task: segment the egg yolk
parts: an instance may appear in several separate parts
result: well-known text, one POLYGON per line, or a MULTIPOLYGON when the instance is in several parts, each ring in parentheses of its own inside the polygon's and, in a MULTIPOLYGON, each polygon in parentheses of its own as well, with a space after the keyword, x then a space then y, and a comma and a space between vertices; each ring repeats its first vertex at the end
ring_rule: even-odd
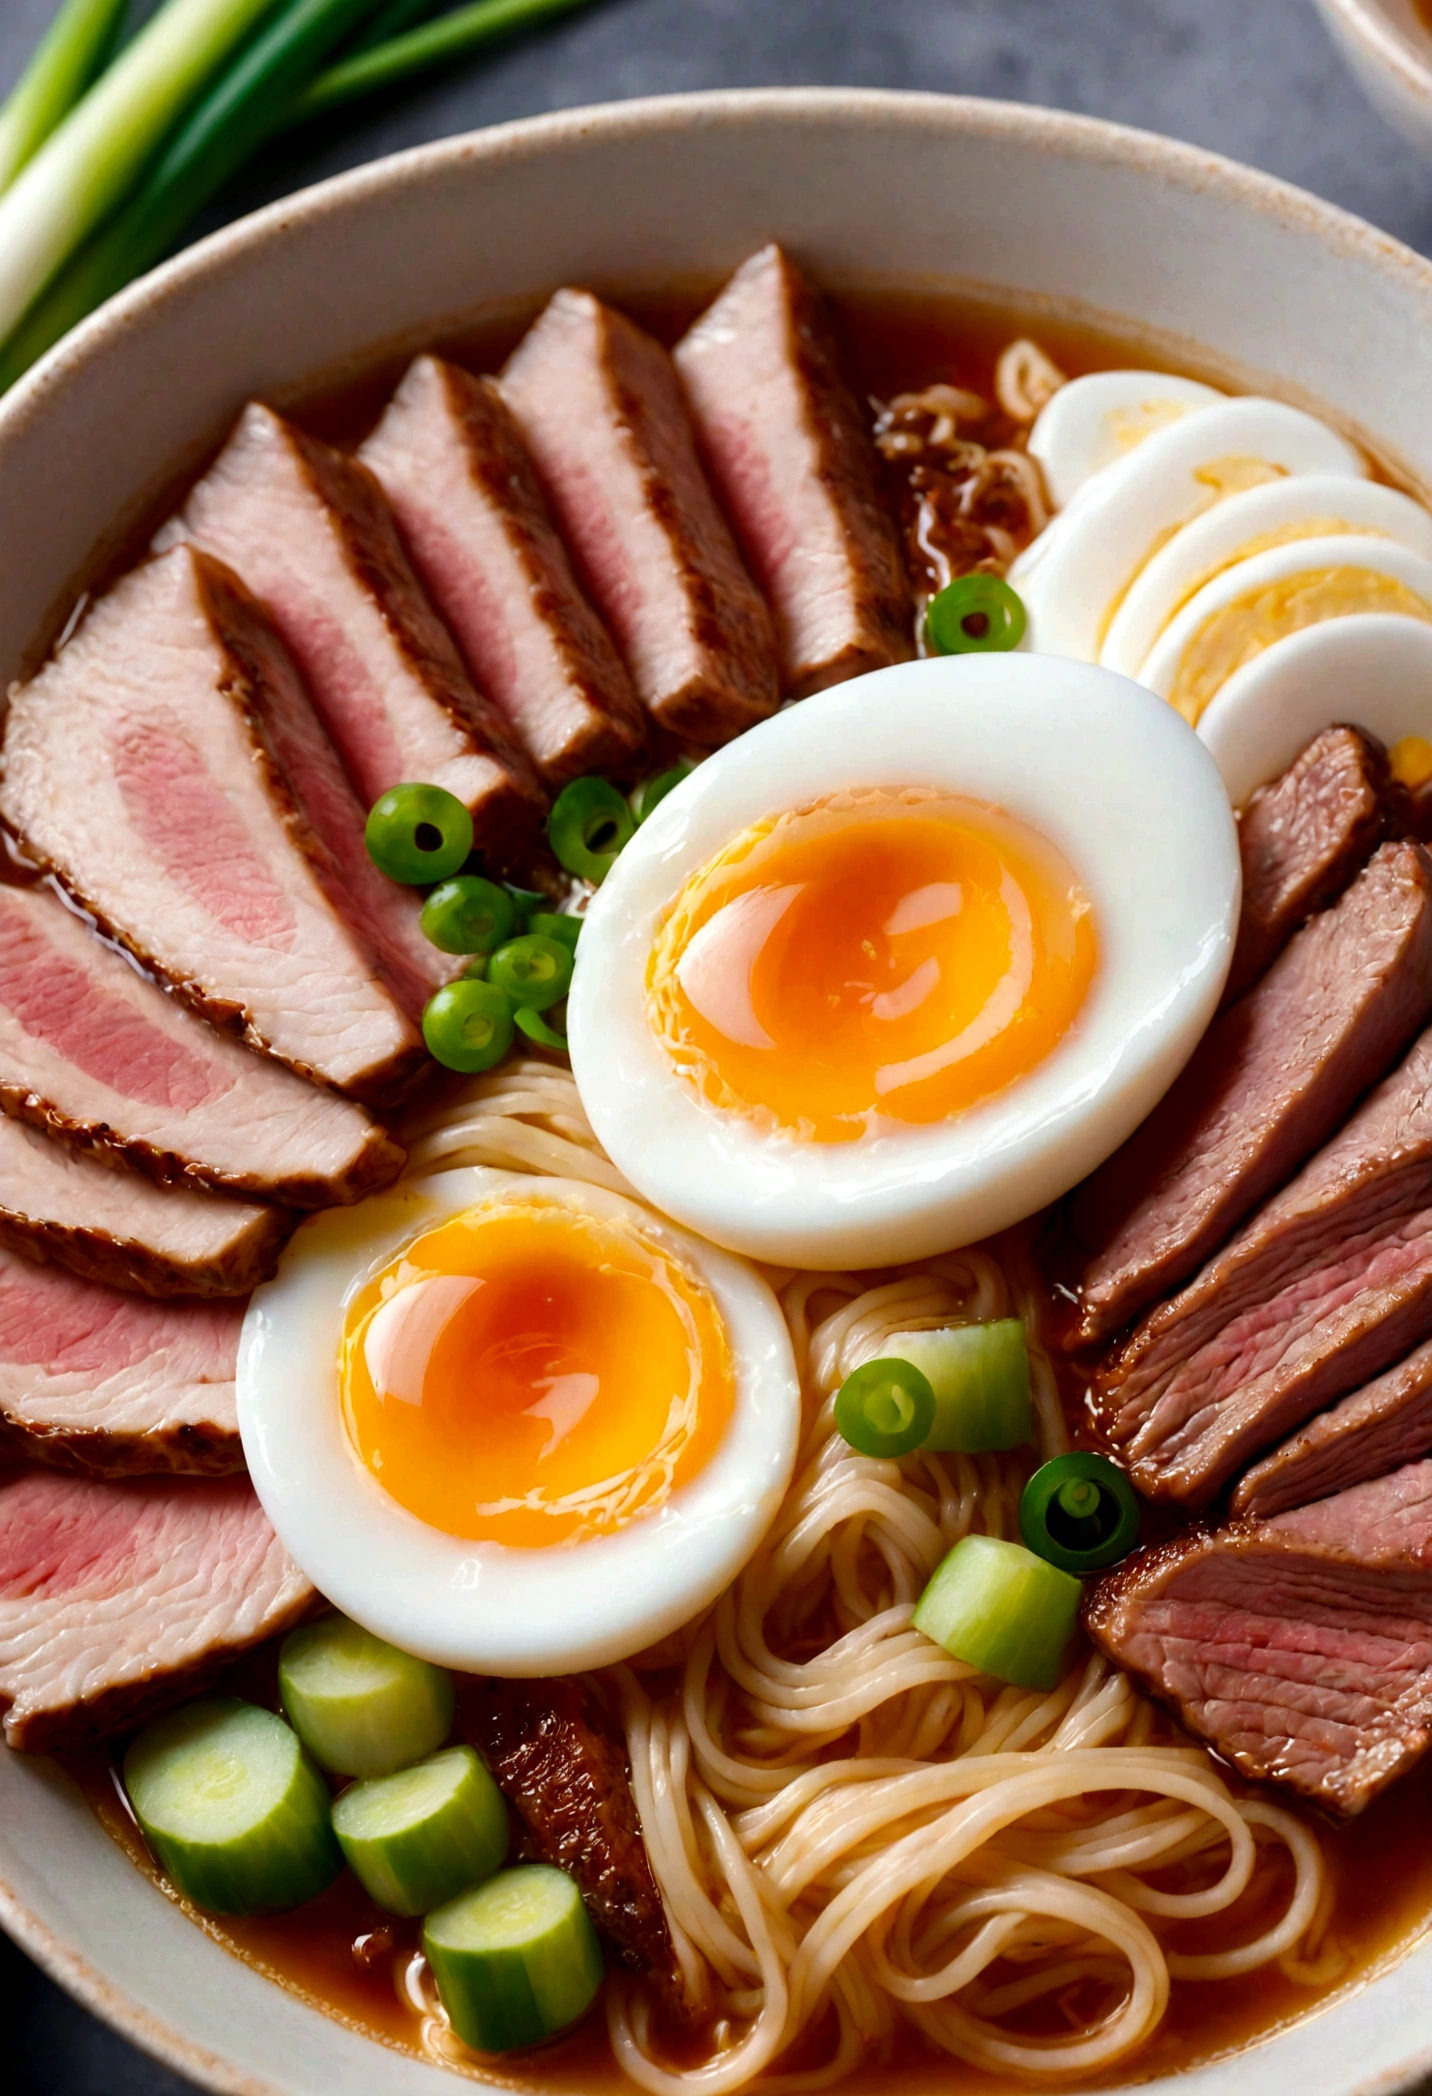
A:
POLYGON ((1069 865, 1044 838, 998 809, 917 789, 841 794, 747 829, 688 880, 658 930, 647 975, 647 1017, 677 1067, 711 1103, 816 1141, 851 1140, 888 1124, 944 1121, 1026 1076, 1050 1053, 1076 1019, 1093 974, 1097 948, 1090 908, 1069 865))
POLYGON ((385 1490, 419 1519, 450 1534, 522 1548, 569 1543, 612 1532, 656 1509, 704 1466, 725 1433, 734 1403, 734 1377, 724 1325, 710 1291, 659 1242, 625 1220, 600 1219, 555 1201, 534 1199, 481 1205, 422 1235, 349 1301, 340 1371, 346 1422, 359 1456, 385 1490))

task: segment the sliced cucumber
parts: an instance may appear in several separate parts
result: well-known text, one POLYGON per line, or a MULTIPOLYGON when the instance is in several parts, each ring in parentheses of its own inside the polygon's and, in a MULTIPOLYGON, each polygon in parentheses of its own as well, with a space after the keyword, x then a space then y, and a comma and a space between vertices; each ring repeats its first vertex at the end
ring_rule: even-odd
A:
POLYGON ((329 1790, 292 1729, 273 1713, 235 1698, 204 1698, 147 1726, 133 1742, 124 1757, 124 1780, 129 1799, 151 1850, 180 1891, 200 1906, 225 1915, 295 1908, 317 1895, 340 1873, 343 1859, 331 1827, 329 1790))
POLYGON ((452 2025, 463 2042, 479 2052, 499 2053, 537 2044, 569 2026, 585 2013, 602 1984, 603 1962, 597 1935, 573 1879, 554 1867, 529 1863, 502 1872, 429 1914, 424 1929, 423 1946, 452 2025))
POLYGON ((1033 1436, 1027 1340, 1022 1320, 1010 1318, 962 1327, 892 1334, 882 1347, 883 1353, 909 1362, 926 1376, 936 1397, 935 1419, 922 1446, 933 1451, 971 1453, 1010 1449, 1027 1444, 1033 1436))
POLYGON ((508 1807, 477 1752, 465 1745, 451 1747, 407 1769, 352 1784, 333 1805, 334 1831, 352 1870, 369 1894, 390 1912, 407 1917, 426 1912, 492 1875, 505 1859, 509 1838, 508 1807))
POLYGON ((913 1614, 914 1625, 959 1660, 1006 1683, 1026 1689, 1050 1690, 1059 1682, 1068 1645, 1076 1627, 1083 1589, 1080 1581, 1019 1544, 980 1535, 966 1535, 937 1566, 913 1614))
POLYGON ((417 1761, 443 1744, 453 1726, 454 1690, 447 1672, 385 1643, 346 1618, 334 1616, 291 1632, 281 1648, 278 1677, 285 1711, 304 1744, 323 1767, 336 1774, 359 1777, 383 1775, 417 1761))

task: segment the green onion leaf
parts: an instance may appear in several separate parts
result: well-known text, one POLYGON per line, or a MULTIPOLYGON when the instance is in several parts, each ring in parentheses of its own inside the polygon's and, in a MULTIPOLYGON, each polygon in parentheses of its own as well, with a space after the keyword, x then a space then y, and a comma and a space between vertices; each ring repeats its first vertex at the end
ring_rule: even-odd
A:
POLYGON ((566 1053, 569 1045, 566 1036, 554 1028, 538 1013, 527 1007, 519 1007, 513 1014, 515 1027, 535 1044, 551 1050, 566 1053))
POLYGON ((1083 1595, 1080 1581, 1019 1544, 985 1536, 967 1535, 950 1551, 932 1576, 914 1612, 913 1624, 956 1658, 984 1673, 1019 1688, 1049 1690, 1058 1684, 1083 1595))
POLYGON ((924 1446, 933 1451, 970 1453, 1014 1449, 1033 1439, 1029 1361, 1023 1321, 1011 1318, 962 1327, 892 1334, 887 1342, 890 1353, 915 1365, 927 1377, 934 1394, 935 1416, 924 1446))
POLYGON ((126 0, 65 0, 25 71, 0 111, 0 191, 6 188, 83 95, 107 61, 118 38, 126 10, 126 0))
POLYGON ((1115 1464, 1092 1452, 1076 1451, 1051 1460, 1034 1473, 1022 1496, 1019 1521, 1021 1535, 1030 1550, 1068 1573, 1079 1575, 1097 1572, 1127 1557, 1139 1540, 1141 1517, 1138 1498, 1127 1477, 1115 1464))
POLYGON ((293 121, 302 122, 418 74, 445 65, 448 61, 552 17, 586 4, 588 0, 477 0, 473 3, 373 48, 345 58, 320 76, 294 106, 293 121))

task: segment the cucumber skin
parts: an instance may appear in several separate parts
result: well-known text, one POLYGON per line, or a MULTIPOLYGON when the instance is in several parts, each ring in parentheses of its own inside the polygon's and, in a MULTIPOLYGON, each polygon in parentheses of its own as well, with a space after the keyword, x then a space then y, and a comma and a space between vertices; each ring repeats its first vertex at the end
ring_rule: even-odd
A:
MULTIPOLYGON (((126 1756, 126 1791, 148 1847, 176 1888, 195 1905, 215 1913, 238 1916, 292 1910, 323 1892, 343 1870, 343 1856, 330 1825, 331 1796, 323 1777, 299 1744, 295 1780, 281 1808, 285 1821, 294 1821, 294 1839, 276 1848, 271 1833, 255 1856, 251 1844, 228 1844, 216 1850, 165 1833, 149 1822, 134 1800, 127 1772, 130 1756, 126 1756)), ((131 1745, 130 1754, 154 1731, 151 1726, 131 1745)))
POLYGON ((428 1831, 415 1827, 394 1838, 361 1838, 348 1833, 342 1823, 342 1805, 357 1789, 380 1788, 387 1778, 373 1778, 351 1787, 333 1805, 333 1828, 349 1866, 369 1896, 390 1912, 407 1919, 430 1911, 492 1875, 504 1862, 511 1837, 506 1803, 482 1761, 469 1746, 441 1751, 470 1756, 477 1778, 465 1785, 469 1808, 464 1822, 456 1822, 445 1812, 442 1825, 428 1831))
MULTIPOLYGON (((453 2029, 464 2044, 478 2053, 499 2054, 534 2046, 570 2027, 584 2015, 600 1989, 605 1973, 601 1946, 580 1898, 572 1920, 571 1941, 557 1958, 544 1960, 544 1969, 534 1981, 528 1958, 519 1949, 474 1951, 445 1946, 434 1937, 453 1902, 428 1917, 422 1945, 453 2029)), ((518 1869, 547 1871, 551 1866, 526 1864, 518 1869)))
POLYGON ((442 1669, 398 1651, 340 1617, 330 1617, 291 1632, 280 1649, 279 1685, 286 1716, 314 1760, 331 1774, 359 1778, 379 1777, 414 1763, 441 1746, 451 1732, 455 1711, 455 1692, 451 1676, 442 1669), (305 1653, 328 1638, 351 1634, 382 1650, 396 1652, 418 1691, 410 1707, 402 1712, 401 1735, 394 1729, 385 1697, 376 1719, 363 1708, 364 1696, 334 1697, 316 1696, 304 1688, 299 1672, 305 1653))

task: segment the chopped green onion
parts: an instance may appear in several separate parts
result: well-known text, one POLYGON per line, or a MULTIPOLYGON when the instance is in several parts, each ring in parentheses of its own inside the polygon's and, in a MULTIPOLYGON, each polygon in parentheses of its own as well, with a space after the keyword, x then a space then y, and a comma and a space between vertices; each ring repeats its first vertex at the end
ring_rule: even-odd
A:
POLYGON ((443 1670, 394 1647, 339 1615, 291 1631, 280 1649, 279 1684, 286 1715, 315 1760, 334 1774, 365 1777, 387 1773, 430 1753, 444 1742, 453 1722, 454 1692, 451 1677, 443 1670))
POLYGON ((644 822, 654 810, 695 768, 690 762, 683 760, 676 765, 638 786, 630 796, 630 805, 638 825, 644 822))
POLYGON ((422 1022, 423 1037, 432 1056, 446 1068, 465 1074, 477 1074, 503 1061, 513 1043, 513 1004, 504 990, 490 980, 474 979, 469 971, 461 978, 440 988, 425 1006, 422 1022))
POLYGON ((294 123, 308 120, 371 93, 434 68, 483 45, 585 4, 587 0, 477 0, 472 4, 378 46, 346 58, 325 72, 297 102, 291 115, 294 123))
POLYGON ((548 912, 534 912, 523 926, 525 932, 552 939, 567 946, 572 953, 576 952, 584 920, 572 914, 548 912))
POLYGON ((79 100, 106 63, 121 30, 128 0, 64 0, 29 64, 0 111, 0 190, 5 189, 79 100))
POLYGON ((1122 1560, 1137 1546, 1141 1520, 1139 1500, 1127 1477, 1115 1464, 1092 1452, 1076 1451, 1051 1460, 1036 1471, 1023 1492, 1019 1518, 1020 1532, 1028 1548, 1057 1567, 1075 1575, 1095 1572, 1122 1560))
POLYGON ((147 1844, 182 1894, 212 1912, 237 1915, 293 1909, 316 1896, 339 1874, 343 1861, 331 1827, 329 1790, 292 1729, 273 1713, 236 1698, 213 1697, 194 1702, 144 1728, 125 1753, 123 1769, 125 1788, 147 1844))
POLYGON ((457 874, 472 852, 473 823, 468 809, 444 788, 411 782, 390 788, 373 804, 364 830, 368 852, 377 867, 392 879, 412 886, 444 881, 457 874))
POLYGON ((589 776, 571 782, 559 795, 548 816, 548 833, 552 848, 560 864, 569 872, 600 886, 620 852, 635 832, 635 820, 623 795, 603 777, 589 776))
POLYGON ((567 1037, 549 1025, 537 1012, 525 1007, 519 1007, 514 1014, 514 1025, 526 1036, 536 1044, 555 1051, 568 1052, 569 1045, 567 1037))
POLYGON ((1011 1449, 1028 1443, 1033 1435, 1027 1343, 1023 1321, 1010 1318, 961 1327, 891 1334, 887 1342, 890 1354, 915 1365, 928 1380, 934 1394, 935 1416, 925 1446, 932 1451, 969 1453, 1011 1449))
POLYGON ((369 1895, 389 1911, 407 1918, 427 1912, 490 1876, 505 1861, 510 1833, 506 1802, 488 1771, 471 1746, 458 1745, 388 1775, 358 1781, 343 1792, 332 1808, 332 1825, 351 1869, 369 1895))
POLYGON ((463 969, 461 979, 466 980, 486 980, 490 955, 481 953, 474 956, 463 969))
POLYGON ((1078 1615, 1083 1590, 1078 1580, 1021 1545, 990 1537, 969 1534, 956 1544, 933 1574, 914 1612, 913 1624, 957 1659, 1008 1684, 1027 1689, 1049 1690, 1057 1685, 1078 1615))
POLYGON ((576 1886, 566 1873, 546 1864, 527 1864, 505 1870, 427 1916, 422 1944, 443 2004, 459 2038, 478 2052, 497 2053, 535 2045, 573 2024, 594 2000, 603 1979, 602 1949, 576 1886))
POLYGON ((935 1398, 929 1382, 921 1370, 902 1358, 882 1358, 867 1362, 845 1379, 835 1400, 835 1423, 842 1436, 858 1453, 874 1458, 896 1458, 913 1452, 924 1443, 935 1418, 935 1398))
POLYGON ((426 899, 419 919, 424 935, 443 952, 454 954, 488 954, 512 936, 516 913, 512 898, 505 888, 480 876, 460 875, 443 882, 426 899))
POLYGON ((47 139, 0 197, 0 340, 7 340, 33 303, 97 226, 122 204, 166 135, 272 6, 272 0, 167 0, 47 139))
POLYGON ((573 976, 573 953, 564 942, 528 933, 497 948, 489 957, 488 980, 508 995, 514 1007, 542 1012, 566 996, 573 976))
POLYGON ((508 881, 504 885, 514 904, 516 929, 524 933, 528 928, 528 921, 534 913, 550 909, 551 898, 543 892, 520 888, 508 881))
POLYGON ((1024 604, 1016 592, 1000 577, 982 572, 958 577, 931 599, 926 616, 926 631, 931 646, 937 654, 950 655, 969 653, 1003 652, 1015 649, 1025 633, 1027 620, 1024 604))

